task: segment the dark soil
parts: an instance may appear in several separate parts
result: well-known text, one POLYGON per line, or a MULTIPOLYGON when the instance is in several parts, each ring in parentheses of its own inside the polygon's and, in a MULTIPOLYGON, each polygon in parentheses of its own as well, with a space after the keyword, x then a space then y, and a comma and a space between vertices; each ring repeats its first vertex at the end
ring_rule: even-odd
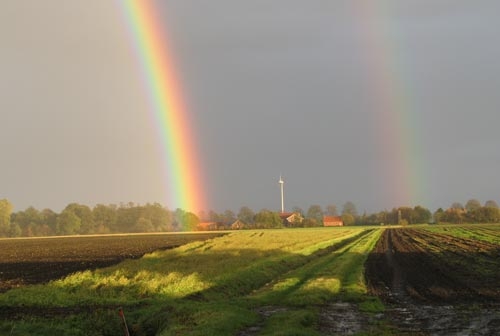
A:
POLYGON ((126 259, 134 259, 156 250, 163 250, 180 246, 189 242, 211 238, 221 234, 219 233, 195 233, 183 234, 152 234, 114 235, 70 237, 36 238, 14 239, 0 239, 0 293, 23 285, 43 283, 60 278, 75 272, 109 266, 120 262, 126 259))
POLYGON ((404 229, 387 229, 367 260, 365 274, 371 293, 380 297, 388 306, 386 316, 402 334, 423 335, 500 335, 500 246, 472 239, 467 239, 432 233, 424 230, 404 229))

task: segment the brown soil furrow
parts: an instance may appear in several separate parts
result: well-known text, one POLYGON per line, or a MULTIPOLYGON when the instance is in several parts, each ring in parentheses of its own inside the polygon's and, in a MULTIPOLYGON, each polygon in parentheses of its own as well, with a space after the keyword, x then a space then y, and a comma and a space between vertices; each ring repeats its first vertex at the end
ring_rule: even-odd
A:
POLYGON ((425 230, 413 229, 386 229, 384 233, 367 260, 365 276, 371 293, 379 296, 386 302, 387 308, 385 316, 400 334, 423 335, 500 335, 500 262, 498 246, 487 242, 460 238, 444 234, 434 234, 425 230))

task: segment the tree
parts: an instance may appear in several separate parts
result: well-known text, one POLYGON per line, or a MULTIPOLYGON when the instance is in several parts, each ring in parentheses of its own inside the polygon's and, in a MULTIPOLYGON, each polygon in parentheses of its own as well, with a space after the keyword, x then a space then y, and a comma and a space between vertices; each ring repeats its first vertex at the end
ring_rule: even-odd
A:
POLYGON ((468 200, 465 206, 465 208, 467 212, 471 212, 480 208, 481 208, 481 203, 476 199, 472 199, 468 200))
POLYGON ((61 212, 57 219, 56 233, 60 235, 69 235, 78 234, 80 229, 81 223, 80 219, 72 210, 66 209, 61 212))
POLYGON ((92 212, 95 224, 96 230, 98 233, 113 232, 117 232, 116 227, 117 213, 115 208, 111 206, 107 206, 102 204, 98 204, 93 208, 92 212))
POLYGON ((450 208, 445 211, 441 216, 440 220, 441 222, 452 223, 456 223, 460 224, 464 222, 465 216, 465 210, 462 208, 450 208))
POLYGON ((225 210, 221 217, 222 222, 225 224, 229 225, 235 222, 236 220, 236 216, 233 211, 229 210, 225 210))
POLYGON ((244 207, 241 207, 238 213, 237 218, 241 221, 246 224, 253 224, 254 222, 255 213, 248 207, 246 206, 242 206, 244 207))
POLYGON ((459 202, 454 202, 453 204, 452 202, 451 209, 455 209, 462 210, 464 209, 464 206, 459 202))
POLYGON ((434 218, 434 222, 438 224, 443 221, 443 217, 445 214, 444 210, 442 208, 438 208, 435 212, 433 216, 434 218))
POLYGON ((255 224, 257 228, 280 228, 284 225, 283 224, 282 220, 278 213, 265 209, 264 209, 255 215, 255 224))
POLYGON ((398 219, 397 224, 401 225, 406 224, 413 224, 414 222, 413 209, 409 207, 400 207, 397 209, 398 215, 398 219))
POLYGON ((432 217, 431 211, 427 209, 420 206, 416 206, 413 210, 413 215, 414 223, 418 223, 421 224, 425 223, 429 223, 432 217))
POLYGON ((155 230, 151 220, 146 218, 140 217, 142 218, 139 218, 135 226, 136 232, 154 232, 155 230))
POLYGON ((484 206, 486 207, 497 208, 497 209, 499 208, 497 202, 493 200, 490 200, 486 201, 486 202, 484 206))
POLYGON ((326 208, 325 215, 330 216, 338 216, 338 213, 336 205, 330 204, 332 205, 327 205, 326 208))
POLYGON ((323 217, 323 211, 320 205, 311 205, 308 210, 306 216, 307 219, 313 219, 318 223, 322 223, 323 217))
POLYGON ((481 207, 472 211, 466 214, 469 216, 467 217, 470 222, 475 223, 498 223, 500 219, 500 211, 498 208, 490 207, 481 207))
POLYGON ((13 208, 12 204, 6 199, 1 199, 0 202, 0 236, 6 236, 9 234, 10 228, 10 220, 13 208))
POLYGON ((172 231, 173 229, 172 223, 173 221, 171 213, 167 209, 163 207, 158 203, 151 204, 146 204, 142 209, 140 217, 150 221, 153 228, 149 232, 155 232, 172 231))
POLYGON ((211 222, 220 222, 221 220, 221 215, 220 215, 216 212, 212 210, 210 210, 208 214, 208 220, 211 222))
POLYGON ((352 214, 348 213, 345 213, 341 215, 342 219, 342 220, 345 226, 351 226, 355 224, 355 218, 352 214))
POLYGON ((42 218, 40 212, 36 209, 30 205, 26 210, 17 212, 12 214, 11 221, 19 226, 21 230, 21 235, 30 237, 39 235, 38 229, 42 224, 42 218))
POLYGON ((138 220, 141 216, 141 208, 130 203, 127 205, 122 204, 116 211, 116 223, 115 232, 134 232, 134 227, 138 220))
POLYGON ((93 216, 92 211, 88 206, 75 203, 71 203, 64 209, 72 212, 80 219, 80 224, 79 233, 86 234, 90 234, 95 232, 95 224, 93 216))
POLYGON ((353 217, 357 217, 358 215, 356 207, 353 202, 348 201, 343 205, 342 214, 342 215, 347 214, 349 214, 353 216, 353 217))
POLYGON ((174 216, 174 220, 177 227, 180 231, 195 231, 197 226, 198 225, 200 221, 198 217, 193 213, 185 211, 179 208, 178 207, 175 211, 174 216))
POLYGON ((11 222, 9 232, 9 237, 18 237, 22 235, 22 231, 20 227, 17 223, 11 222))
POLYGON ((57 217, 58 217, 57 213, 56 213, 50 209, 46 208, 47 209, 43 209, 40 213, 41 219, 42 222, 48 226, 48 231, 49 229, 48 235, 52 235, 55 234, 56 230, 57 217))

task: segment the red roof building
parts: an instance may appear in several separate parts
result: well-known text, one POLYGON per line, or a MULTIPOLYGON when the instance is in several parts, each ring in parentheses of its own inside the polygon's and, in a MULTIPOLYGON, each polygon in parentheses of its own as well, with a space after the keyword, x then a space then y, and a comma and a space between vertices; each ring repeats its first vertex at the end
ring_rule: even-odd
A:
POLYGON ((343 221, 341 216, 324 216, 323 219, 323 223, 325 227, 340 226, 344 226, 343 221))

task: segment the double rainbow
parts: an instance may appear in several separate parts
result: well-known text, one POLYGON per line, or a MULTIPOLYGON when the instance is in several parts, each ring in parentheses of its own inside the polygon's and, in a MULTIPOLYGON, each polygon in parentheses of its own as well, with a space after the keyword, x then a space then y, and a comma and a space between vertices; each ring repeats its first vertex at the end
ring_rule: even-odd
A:
POLYGON ((385 186, 380 190, 381 196, 392 206, 406 206, 425 205, 426 176, 422 151, 418 137, 421 132, 414 100, 410 68, 404 65, 405 48, 398 39, 400 33, 392 23, 394 19, 388 2, 362 1, 353 1, 352 6, 359 30, 360 42, 365 55, 367 81, 372 99, 373 114, 375 113, 376 126, 379 168, 385 186))
POLYGON ((172 207, 177 207, 187 211, 197 212, 206 208, 201 175, 201 167, 195 139, 195 132, 181 92, 180 78, 176 73, 175 65, 166 34, 166 28, 156 14, 158 10, 150 0, 124 0, 116 2, 123 13, 143 75, 143 81, 149 96, 151 115, 159 136, 161 151, 161 158, 165 172, 165 189, 168 193, 167 206, 172 207))

